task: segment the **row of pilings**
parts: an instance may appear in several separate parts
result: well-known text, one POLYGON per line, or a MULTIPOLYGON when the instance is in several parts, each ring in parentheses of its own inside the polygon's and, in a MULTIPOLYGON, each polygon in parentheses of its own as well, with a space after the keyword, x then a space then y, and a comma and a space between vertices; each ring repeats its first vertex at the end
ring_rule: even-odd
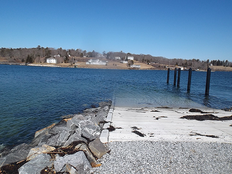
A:
MULTIPOLYGON (((179 87, 180 87, 180 82, 181 68, 175 68, 174 73, 174 80, 173 85, 179 87), (177 76, 177 70, 178 72, 178 79, 177 76), (176 83, 176 78, 177 80, 177 84, 176 83)), ((206 97, 207 96, 209 95, 210 79, 211 74, 211 70, 209 67, 207 70, 206 80, 205 93, 206 97)), ((188 75, 187 91, 189 94, 190 92, 191 86, 192 72, 192 68, 191 68, 187 71, 189 72, 188 75)), ((167 75, 167 84, 169 84, 170 70, 170 68, 168 68, 167 75)))

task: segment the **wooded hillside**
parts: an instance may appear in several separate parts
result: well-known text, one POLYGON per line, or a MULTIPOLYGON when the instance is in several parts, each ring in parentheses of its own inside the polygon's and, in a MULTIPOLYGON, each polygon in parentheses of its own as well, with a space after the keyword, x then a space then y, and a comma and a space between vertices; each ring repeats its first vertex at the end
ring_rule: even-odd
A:
POLYGON ((0 63, 42 63, 46 62, 46 58, 53 57, 57 58, 57 63, 71 63, 76 60, 80 60, 81 57, 85 57, 103 59, 115 60, 115 57, 119 57, 123 60, 126 60, 128 56, 133 56, 135 60, 144 63, 152 65, 155 67, 162 66, 162 67, 171 66, 181 66, 185 68, 200 69, 206 69, 210 65, 217 66, 232 67, 232 63, 227 60, 210 60, 202 61, 198 59, 193 59, 189 60, 180 58, 170 59, 164 57, 141 54, 137 54, 120 52, 107 52, 109 53, 104 52, 101 54, 93 50, 92 52, 87 52, 86 50, 76 49, 68 49, 68 50, 60 48, 56 49, 47 47, 45 48, 39 45, 35 48, 14 48, 16 49, 8 48, 0 48, 0 63))

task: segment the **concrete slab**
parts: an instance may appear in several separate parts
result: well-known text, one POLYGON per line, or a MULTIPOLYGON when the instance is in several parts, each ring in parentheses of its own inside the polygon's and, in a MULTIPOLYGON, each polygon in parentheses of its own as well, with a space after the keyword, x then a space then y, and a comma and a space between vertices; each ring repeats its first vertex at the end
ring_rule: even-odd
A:
MULTIPOLYGON (((160 141, 194 141, 213 142, 217 142, 232 143, 232 128, 230 125, 232 124, 232 120, 224 121, 214 121, 210 120, 200 121, 194 120, 180 119, 180 117, 187 115, 202 115, 201 113, 197 113, 189 112, 189 109, 165 108, 129 108, 115 107, 114 111, 111 125, 115 127, 120 127, 123 129, 116 129, 115 131, 109 132, 109 141, 135 141, 139 140, 160 141), (135 130, 131 127, 136 127, 139 132, 146 135, 145 137, 141 137, 131 131, 135 130), (198 135, 212 135, 217 136, 220 138, 215 138, 203 136, 198 135)), ((208 112, 212 112, 213 115, 220 117, 227 116, 231 116, 232 112, 228 112, 220 110, 206 108, 202 111, 208 112)))
POLYGON ((103 127, 103 129, 106 129, 110 127, 110 123, 105 123, 103 127))
POLYGON ((112 112, 109 112, 105 121, 110 122, 112 122, 112 118, 113 114, 112 112))
POLYGON ((109 131, 107 130, 102 130, 100 137, 100 141, 103 143, 107 143, 109 140, 109 131))

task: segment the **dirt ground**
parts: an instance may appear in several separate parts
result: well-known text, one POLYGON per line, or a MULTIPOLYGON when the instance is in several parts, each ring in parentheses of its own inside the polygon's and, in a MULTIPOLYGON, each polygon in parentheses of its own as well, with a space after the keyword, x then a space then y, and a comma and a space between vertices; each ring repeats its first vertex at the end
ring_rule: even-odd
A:
POLYGON ((216 66, 210 66, 211 70, 214 71, 232 71, 232 67, 216 66))
MULTIPOLYGON (((85 63, 87 62, 78 62, 75 64, 77 68, 85 68, 102 69, 132 69, 126 65, 128 64, 124 64, 117 61, 110 61, 112 60, 108 61, 108 62, 106 66, 104 65, 90 65, 85 63)), ((154 67, 150 65, 147 65, 147 64, 135 61, 134 62, 135 65, 140 65, 140 69, 142 70, 147 69, 154 69, 154 67)), ((74 67, 74 65, 70 65, 70 63, 63 63, 59 64, 55 64, 58 66, 65 67, 74 67)))

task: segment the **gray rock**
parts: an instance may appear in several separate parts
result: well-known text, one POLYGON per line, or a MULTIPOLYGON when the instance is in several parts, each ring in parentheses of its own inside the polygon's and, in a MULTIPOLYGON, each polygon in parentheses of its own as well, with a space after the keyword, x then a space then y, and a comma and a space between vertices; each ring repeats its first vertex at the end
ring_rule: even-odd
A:
POLYGON ((66 155, 63 157, 57 156, 55 161, 54 162, 54 168, 56 171, 57 172, 61 172, 64 167, 68 164, 76 168, 78 172, 82 174, 89 173, 91 166, 84 153, 85 152, 80 151, 76 153, 71 155, 66 155))
POLYGON ((71 130, 75 130, 77 128, 77 124, 76 126, 73 121, 71 120, 73 119, 67 121, 67 128, 69 128, 71 130))
POLYGON ((74 134, 70 136, 68 140, 65 142, 63 146, 67 146, 76 141, 82 141, 86 143, 87 143, 87 140, 79 135, 80 134, 75 133, 74 134))
POLYGON ((35 132, 35 134, 34 138, 35 138, 40 135, 43 134, 49 133, 47 132, 57 124, 53 123, 53 124, 49 126, 35 132))
POLYGON ((102 108, 101 111, 100 109, 98 113, 95 113, 97 114, 93 117, 92 117, 91 121, 98 125, 100 123, 98 122, 103 122, 107 116, 108 112, 103 110, 102 108))
POLYGON ((32 148, 29 153, 27 157, 28 162, 30 160, 31 160, 40 154, 41 154, 53 151, 54 149, 55 151, 55 148, 51 146, 49 146, 45 144, 39 147, 32 148))
POLYGON ((99 107, 97 108, 92 108, 86 109, 85 108, 84 113, 94 113, 99 112, 97 111, 101 108, 99 107))
POLYGON ((110 107, 109 106, 105 106, 104 108, 103 106, 103 110, 108 112, 110 107))
POLYGON ((86 119, 82 116, 84 115, 79 115, 81 114, 77 115, 76 115, 70 120, 69 121, 67 124, 67 127, 71 128, 75 126, 74 125, 77 127, 79 127, 79 124, 80 122, 85 120, 86 119))
POLYGON ((74 167, 69 164, 66 164, 66 172, 68 172, 70 174, 78 174, 78 172, 74 167))
POLYGON ((92 167, 98 167, 102 165, 100 164, 98 164, 95 158, 91 152, 86 144, 82 143, 80 144, 82 145, 78 144, 75 148, 75 150, 80 150, 84 152, 86 156, 92 167))
POLYGON ((67 140, 68 140, 71 135, 69 129, 68 131, 65 129, 61 130, 60 133, 59 131, 57 135, 53 136, 49 139, 48 140, 47 144, 50 146, 63 146, 67 140))
POLYGON ((67 122, 65 125, 59 126, 54 126, 54 127, 50 129, 49 134, 55 135, 60 133, 61 132, 65 130, 67 131, 71 131, 67 126, 67 122))
POLYGON ((104 145, 100 140, 101 139, 97 138, 95 140, 89 143, 89 148, 94 155, 95 156, 99 159, 100 158, 108 152, 109 152, 109 148, 104 145))
POLYGON ((45 154, 41 154, 39 155, 33 159, 22 166, 18 169, 19 173, 20 174, 40 174, 41 170, 43 170, 45 167, 50 166, 52 165, 52 161, 49 159, 51 159, 49 155, 45 154))
POLYGON ((100 101, 99 106, 102 108, 106 106, 111 106, 112 105, 112 101, 107 101, 105 102, 101 102, 100 101))
POLYGON ((39 135, 34 138, 30 144, 32 147, 40 146, 44 144, 46 144, 46 143, 52 135, 48 133, 50 131, 48 130, 46 131, 45 131, 39 135))
POLYGON ((10 150, 9 154, 8 154, 3 158, 0 160, 1 162, 1 166, 2 166, 12 163, 24 160, 26 159, 29 152, 31 148, 31 146, 27 144, 23 143, 24 144, 21 144, 17 146, 10 150))
POLYGON ((82 138, 83 137, 84 137, 89 140, 91 141, 95 139, 100 136, 100 127, 96 125, 90 124, 86 125, 81 131, 82 138))
POLYGON ((94 123, 90 120, 83 120, 79 122, 79 126, 78 126, 80 129, 80 131, 85 128, 86 125, 94 125, 94 123))
POLYGON ((59 137, 59 134, 55 135, 54 135, 50 137, 46 143, 47 145, 52 146, 59 146, 57 141, 59 137))
POLYGON ((85 113, 83 113, 85 119, 88 120, 89 120, 93 117, 95 117, 95 113, 89 112, 85 113))

